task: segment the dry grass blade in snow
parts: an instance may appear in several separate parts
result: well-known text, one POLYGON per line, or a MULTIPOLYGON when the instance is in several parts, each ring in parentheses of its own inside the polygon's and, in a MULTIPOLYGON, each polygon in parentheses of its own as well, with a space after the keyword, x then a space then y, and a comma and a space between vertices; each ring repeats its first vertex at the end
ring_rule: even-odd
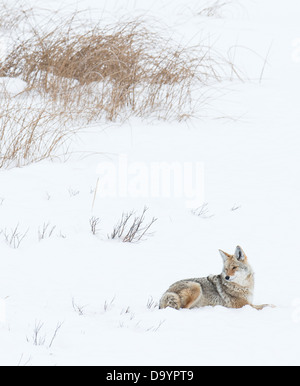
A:
POLYGON ((238 0, 208 0, 210 1, 199 2, 199 8, 197 11, 197 15, 207 17, 220 18, 225 17, 229 15, 232 16, 234 13, 235 8, 237 9, 241 8, 241 5, 238 0))
POLYGON ((57 226, 51 226, 49 222, 48 223, 44 223, 42 227, 39 227, 38 232, 38 240, 40 241, 51 237, 56 227, 57 226))
POLYGON ((27 234, 29 229, 28 229, 24 232, 20 232, 19 229, 19 224, 17 224, 15 228, 14 228, 9 231, 6 229, 0 231, 0 234, 3 234, 4 238, 4 239, 9 246, 14 249, 20 248, 19 247, 20 245, 27 234))
POLYGON ((94 216, 92 217, 91 217, 89 221, 90 225, 90 229, 93 235, 96 235, 97 234, 99 230, 98 229, 98 225, 100 221, 100 219, 94 216))
POLYGON ((206 219, 214 217, 214 214, 211 214, 209 209, 208 208, 208 203, 204 203, 199 207, 191 210, 192 214, 193 214, 204 219, 206 219))

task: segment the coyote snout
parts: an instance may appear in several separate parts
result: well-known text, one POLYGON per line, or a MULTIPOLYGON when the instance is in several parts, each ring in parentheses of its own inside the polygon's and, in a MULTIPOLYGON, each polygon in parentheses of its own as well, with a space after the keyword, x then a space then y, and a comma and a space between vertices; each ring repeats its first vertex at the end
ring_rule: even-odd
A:
POLYGON ((242 248, 237 246, 234 254, 231 255, 219 249, 224 264, 222 273, 218 275, 211 275, 207 277, 182 280, 175 283, 165 292, 160 300, 159 308, 171 307, 176 309, 185 308, 192 308, 208 306, 214 306, 219 305, 230 308, 240 308, 246 305, 249 305, 254 308, 260 310, 267 306, 273 306, 268 304, 258 305, 253 305, 252 302, 254 286, 254 273, 242 248))

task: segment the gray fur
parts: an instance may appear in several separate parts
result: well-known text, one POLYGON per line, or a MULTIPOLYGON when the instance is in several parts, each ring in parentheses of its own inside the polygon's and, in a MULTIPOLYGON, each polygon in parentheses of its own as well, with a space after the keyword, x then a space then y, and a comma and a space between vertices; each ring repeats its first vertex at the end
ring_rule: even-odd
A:
POLYGON ((211 275, 207 277, 182 280, 175 283, 171 286, 161 298, 159 306, 161 308, 170 307, 178 309, 183 308, 183 304, 179 302, 180 296, 180 291, 187 286, 187 284, 192 282, 200 284, 200 295, 190 308, 195 308, 207 306, 214 306, 219 305, 231 308, 238 308, 249 303, 252 298, 253 287, 242 287, 232 282, 227 282, 221 274, 219 275, 211 275))

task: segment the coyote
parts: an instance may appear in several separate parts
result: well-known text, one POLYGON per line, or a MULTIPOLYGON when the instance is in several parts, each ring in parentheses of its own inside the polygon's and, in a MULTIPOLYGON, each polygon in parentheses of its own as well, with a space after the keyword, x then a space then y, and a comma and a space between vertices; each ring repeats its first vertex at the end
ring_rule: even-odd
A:
POLYGON ((252 301, 254 285, 254 274, 250 265, 249 265, 247 257, 241 247, 237 246, 233 256, 220 250, 219 251, 223 259, 224 265, 222 273, 218 275, 211 275, 207 277, 182 280, 174 283, 163 295, 159 304, 159 308, 171 307, 176 309, 185 308, 195 308, 207 306, 214 306, 219 305, 230 308, 239 308, 248 305, 260 311, 267 306, 275 307, 268 304, 257 305, 253 305, 252 301))

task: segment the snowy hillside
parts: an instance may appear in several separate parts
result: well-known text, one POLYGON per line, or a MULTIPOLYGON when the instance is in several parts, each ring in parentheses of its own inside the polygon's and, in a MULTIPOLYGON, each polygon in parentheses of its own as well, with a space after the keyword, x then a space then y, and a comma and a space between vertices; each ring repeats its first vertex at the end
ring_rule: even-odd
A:
MULTIPOLYGON (((132 117, 124 121, 108 122, 104 119, 83 125, 79 119, 75 134, 56 152, 57 156, 21 167, 2 167, 0 175, 0 365, 186 365, 300 365, 300 284, 298 273, 300 266, 299 228, 300 212, 300 131, 300 50, 299 1, 289 0, 289 8, 280 0, 231 2, 210 12, 208 8, 215 1, 153 1, 102 1, 86 0, 75 5, 71 0, 51 1, 51 7, 67 14, 75 10, 90 8, 94 18, 103 18, 106 22, 143 16, 154 29, 159 27, 180 44, 192 46, 204 41, 229 58, 239 70, 239 76, 202 89, 210 97, 199 112, 185 121, 132 117), (222 263, 218 248, 232 254, 237 244, 243 247, 255 272, 254 304, 273 303, 276 307, 258 311, 247 306, 238 310, 215 307, 188 310, 158 309, 157 304, 164 291, 176 280, 221 273, 222 263), (147 206, 144 226, 157 219, 137 243, 124 242, 110 235, 123 214, 133 211, 140 216, 147 206)), ((0 79, 0 97, 20 95, 31 98, 30 92, 22 93, 26 87, 24 80, 5 77, 0 79)), ((42 23, 44 8, 50 7, 46 0, 41 0, 31 5, 39 8, 42 23)), ((11 26, 6 26, 2 36, 9 40, 11 26)))

